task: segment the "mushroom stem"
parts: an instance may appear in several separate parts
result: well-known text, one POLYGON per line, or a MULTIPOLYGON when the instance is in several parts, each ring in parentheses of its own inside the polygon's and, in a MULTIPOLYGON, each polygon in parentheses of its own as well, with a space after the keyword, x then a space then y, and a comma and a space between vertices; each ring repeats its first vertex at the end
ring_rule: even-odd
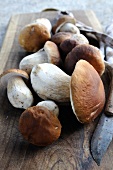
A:
POLYGON ((47 101, 42 101, 37 104, 36 106, 41 106, 45 107, 49 110, 55 115, 58 117, 59 113, 59 109, 57 104, 53 101, 49 100, 45 100, 47 101))
POLYGON ((43 48, 41 49, 37 52, 27 56, 22 59, 19 65, 19 68, 25 71, 26 71, 29 75, 34 65, 48 62, 47 55, 44 49, 43 48))
POLYGON ((17 108, 21 108, 26 109, 32 105, 33 101, 33 97, 31 92, 24 82, 22 78, 17 76, 13 77, 8 80, 7 88, 7 92, 8 98, 10 102, 13 106, 17 108))

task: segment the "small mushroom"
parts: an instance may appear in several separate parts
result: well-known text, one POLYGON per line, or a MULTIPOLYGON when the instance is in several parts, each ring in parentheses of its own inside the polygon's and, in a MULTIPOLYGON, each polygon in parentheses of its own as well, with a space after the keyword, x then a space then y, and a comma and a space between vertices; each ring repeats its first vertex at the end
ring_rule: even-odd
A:
POLYGON ((71 38, 70 36, 70 39, 67 39, 62 42, 61 41, 60 47, 62 51, 66 54, 67 54, 76 46, 82 44, 89 44, 89 42, 87 38, 82 34, 73 34, 71 38))
POLYGON ((45 107, 41 106, 33 106, 24 111, 21 115, 19 121, 19 129, 24 138, 29 142, 35 145, 40 146, 46 146, 51 144, 58 139, 61 133, 61 126, 60 122, 56 116, 49 110, 45 107))
POLYGON ((50 63, 54 64, 58 66, 61 66, 62 64, 61 57, 60 59, 60 54, 58 48, 56 44, 50 41, 47 41, 44 46, 44 48, 35 53, 32 54, 27 56, 22 59, 19 65, 19 68, 25 71, 26 71, 29 75, 34 65, 44 63, 50 63))
POLYGON ((83 59, 89 62, 96 70, 99 74, 100 75, 102 75, 104 73, 105 67, 104 61, 102 55, 102 54, 98 48, 92 45, 86 44, 80 44, 82 45, 78 45, 72 49, 72 51, 66 56, 64 65, 66 73, 68 73, 70 76, 74 70, 76 63, 81 59, 83 59))
POLYGON ((40 97, 45 100, 49 100, 48 99, 59 102, 69 102, 70 100, 69 94, 69 90, 70 76, 69 76, 59 68, 55 65, 48 63, 42 63, 44 64, 39 64, 34 66, 31 72, 31 76, 30 74, 31 79, 31 83, 34 90, 38 95, 40 97))
POLYGON ((45 20, 43 18, 42 21, 37 20, 32 23, 29 24, 24 27, 23 28, 20 32, 19 35, 19 43, 26 51, 31 52, 35 52, 39 50, 43 47, 44 43, 51 38, 50 29, 50 24, 45 24, 47 23, 49 22, 46 21, 44 25, 44 23, 41 23, 45 20))
POLYGON ((55 26, 54 24, 52 30, 54 34, 55 33, 59 32, 60 28, 66 23, 70 23, 75 24, 76 23, 76 19, 73 17, 69 15, 62 15, 57 21, 55 24, 55 26))
POLYGON ((33 96, 31 92, 24 82, 22 78, 22 77, 28 79, 29 77, 27 73, 25 71, 17 69, 12 69, 8 70, 2 73, 0 76, 1 84, 2 82, 3 86, 7 86, 7 95, 10 102, 13 106, 17 108, 21 108, 25 109, 29 107, 33 104, 33 96))
POLYGON ((37 104, 37 106, 44 106, 45 107, 52 112, 54 113, 52 114, 55 114, 58 118, 59 113, 59 109, 57 105, 54 101, 48 100, 44 100, 46 101, 42 101, 37 104))
POLYGON ((70 98, 73 111, 77 118, 81 123, 88 123, 94 120, 101 112, 104 106, 105 102, 105 93, 103 83, 99 75, 92 65, 86 61, 84 60, 79 60, 77 63, 75 68, 71 77, 70 90, 70 98))

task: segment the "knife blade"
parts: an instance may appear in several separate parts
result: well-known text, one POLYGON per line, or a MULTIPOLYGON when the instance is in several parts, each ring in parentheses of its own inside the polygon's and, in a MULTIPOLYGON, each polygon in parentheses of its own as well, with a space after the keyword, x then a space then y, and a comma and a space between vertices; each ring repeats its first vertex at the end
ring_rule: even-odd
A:
POLYGON ((91 153, 93 158, 97 164, 99 166, 102 159, 109 145, 112 140, 113 136, 113 117, 108 117, 103 113, 100 119, 95 131, 91 140, 91 153))

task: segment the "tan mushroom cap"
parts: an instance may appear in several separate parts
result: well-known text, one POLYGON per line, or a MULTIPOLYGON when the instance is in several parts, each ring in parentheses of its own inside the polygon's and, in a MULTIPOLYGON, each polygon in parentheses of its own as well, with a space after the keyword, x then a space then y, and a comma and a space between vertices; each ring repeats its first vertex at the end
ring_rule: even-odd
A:
POLYGON ((39 23, 37 24, 33 23, 33 24, 26 25, 20 32, 19 37, 19 43, 26 51, 31 52, 35 52, 42 48, 45 42, 51 38, 50 32, 48 30, 44 25, 39 23))
POLYGON ((13 77, 18 77, 16 76, 20 77, 18 76, 25 78, 25 79, 29 79, 29 78, 28 74, 24 71, 19 69, 11 69, 4 71, 0 76, 0 80, 3 85, 6 86, 7 86, 8 80, 13 77))
POLYGON ((99 75, 92 65, 86 61, 84 60, 79 60, 77 63, 73 73, 71 77, 70 92, 71 106, 72 104, 73 111, 75 114, 78 120, 82 123, 88 123, 94 120, 101 112, 104 106, 105 102, 105 93, 103 83, 99 75))
POLYGON ((54 64, 58 66, 61 65, 61 59, 59 51, 57 46, 54 42, 48 41, 47 41, 44 46, 44 49, 48 57, 48 62, 54 64))
POLYGON ((73 34, 68 32, 59 32, 55 34, 51 37, 51 41, 55 43, 56 45, 60 45, 60 42, 61 44, 64 40, 69 39, 71 38, 73 34))
POLYGON ((77 62, 81 59, 83 59, 89 62, 96 70, 99 74, 100 75, 102 75, 104 73, 105 67, 104 61, 102 55, 102 54, 98 48, 92 45, 86 44, 83 44, 79 45, 73 48, 71 52, 66 56, 65 62, 64 66, 65 64, 65 71, 69 74, 71 75, 74 69, 77 62))
POLYGON ((44 146, 52 144, 52 143, 58 139, 61 133, 61 125, 57 117, 50 111, 46 108, 42 106, 33 106, 24 111, 20 117, 19 124, 19 129, 24 138, 29 142, 35 145, 40 146, 44 146))
POLYGON ((75 24, 76 23, 76 19, 73 17, 69 15, 62 15, 58 20, 55 25, 54 25, 52 29, 52 30, 54 34, 57 30, 58 33, 58 31, 62 25, 63 24, 68 22, 69 23, 75 24))

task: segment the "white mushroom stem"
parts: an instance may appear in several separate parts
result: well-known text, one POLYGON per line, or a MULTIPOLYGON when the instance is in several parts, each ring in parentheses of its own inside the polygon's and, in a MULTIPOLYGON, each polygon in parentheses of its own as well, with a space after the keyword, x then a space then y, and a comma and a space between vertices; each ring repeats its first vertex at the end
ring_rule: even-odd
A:
POLYGON ((54 101, 48 100, 44 101, 42 101, 37 104, 37 106, 43 106, 47 108, 49 110, 53 112, 53 114, 55 114, 58 118, 59 113, 59 109, 57 105, 54 101))
POLYGON ((29 107, 33 104, 33 97, 31 92, 24 82, 22 78, 20 77, 14 76, 16 77, 13 77, 8 80, 7 91, 8 98, 10 102, 14 107, 19 108, 27 109, 29 107))
POLYGON ((45 100, 49 99, 52 100, 59 102, 69 102, 70 100, 69 94, 69 90, 70 76, 68 75, 55 65, 54 64, 46 63, 42 63, 44 64, 39 64, 34 66, 31 72, 31 83, 34 90, 38 95, 40 97, 45 100))
POLYGON ((22 59, 19 65, 19 69, 21 69, 25 71, 26 71, 29 75, 34 65, 48 62, 47 54, 46 53, 44 49, 42 49, 37 52, 27 56, 22 59))

